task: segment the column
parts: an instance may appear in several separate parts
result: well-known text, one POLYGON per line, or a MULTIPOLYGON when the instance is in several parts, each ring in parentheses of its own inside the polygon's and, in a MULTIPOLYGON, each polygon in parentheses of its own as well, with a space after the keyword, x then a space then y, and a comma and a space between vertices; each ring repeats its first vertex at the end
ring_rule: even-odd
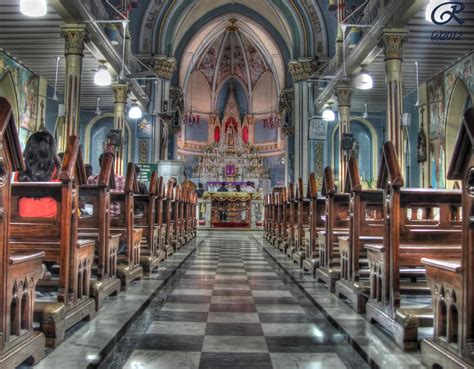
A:
MULTIPOLYGON (((171 80, 177 67, 176 59, 165 56, 157 56, 153 58, 152 67, 156 75, 160 78, 156 87, 155 102, 158 114, 171 110, 170 93, 171 80)), ((154 160, 156 161, 168 159, 168 138, 170 133, 169 130, 169 122, 166 122, 161 119, 157 119, 157 126, 155 127, 154 148, 154 160)), ((174 135, 172 140, 175 140, 174 135)))
POLYGON ((65 49, 66 69, 64 95, 65 115, 65 130, 62 134, 63 139, 61 141, 59 150, 64 152, 67 139, 70 135, 78 135, 79 131, 80 117, 80 96, 81 82, 82 62, 85 43, 87 41, 86 26, 83 24, 66 24, 61 27, 61 35, 65 40, 65 49))
POLYGON ((296 61, 290 61, 288 68, 293 78, 294 84, 294 107, 293 111, 295 155, 294 162, 294 180, 296 181, 301 178, 306 189, 309 175, 309 139, 308 141, 309 130, 310 104, 312 104, 308 83, 306 80, 316 71, 318 65, 317 61, 311 58, 301 58, 296 61))
POLYGON ((294 90, 290 88, 286 88, 281 91, 279 98, 279 113, 283 122, 285 123, 281 129, 281 134, 283 135, 285 155, 285 172, 284 181, 287 186, 291 180, 289 173, 290 159, 290 150, 291 138, 294 134, 293 124, 292 120, 292 116, 294 101, 294 90))
POLYGON ((403 107, 402 92, 402 52, 403 44, 406 40, 408 31, 401 29, 385 29, 379 44, 383 48, 385 59, 387 98, 387 122, 388 140, 392 141, 394 145, 400 165, 403 172, 403 142, 401 120, 403 107))
POLYGON ((340 23, 344 20, 346 12, 345 13, 346 0, 337 0, 337 24, 336 47, 335 51, 336 55, 337 68, 343 64, 343 55, 344 39, 343 40, 344 33, 340 23))
POLYGON ((351 88, 345 86, 341 86, 337 88, 336 94, 338 103, 339 129, 339 190, 343 191, 344 187, 344 183, 346 172, 346 168, 348 160, 348 152, 342 149, 342 138, 344 133, 350 133, 350 116, 351 100, 352 92, 351 88))
POLYGON ((116 150, 115 155, 115 173, 119 175, 123 175, 124 169, 124 151, 125 149, 123 145, 124 141, 125 131, 125 118, 126 120, 125 112, 128 90, 128 84, 113 84, 114 98, 114 129, 120 130, 121 141, 122 145, 116 150))

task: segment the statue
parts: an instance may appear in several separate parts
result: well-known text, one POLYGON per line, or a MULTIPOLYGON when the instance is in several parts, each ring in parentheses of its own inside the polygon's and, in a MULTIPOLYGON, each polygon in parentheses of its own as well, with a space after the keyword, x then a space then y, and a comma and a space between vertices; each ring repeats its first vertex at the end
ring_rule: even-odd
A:
POLYGON ((232 147, 232 149, 235 145, 235 137, 236 131, 234 126, 232 123, 228 125, 226 129, 226 143, 228 147, 232 147))

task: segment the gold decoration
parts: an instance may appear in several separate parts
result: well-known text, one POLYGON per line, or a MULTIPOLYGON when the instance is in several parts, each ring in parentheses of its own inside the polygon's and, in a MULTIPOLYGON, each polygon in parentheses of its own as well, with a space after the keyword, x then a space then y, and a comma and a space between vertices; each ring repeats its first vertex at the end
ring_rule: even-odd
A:
POLYGON ((338 87, 336 93, 338 104, 339 107, 344 106, 351 106, 351 103, 352 89, 348 87, 344 86, 342 87, 338 87))
POLYGON ((385 57, 385 61, 392 59, 396 59, 403 60, 402 49, 403 51, 403 43, 407 40, 407 36, 408 30, 386 30, 383 35, 378 45, 379 47, 383 47, 385 57))
POLYGON ((126 103, 128 91, 128 85, 126 84, 115 84, 114 86, 113 84, 114 98, 114 102, 117 103, 126 103))
POLYGON ((279 112, 282 117, 291 112, 292 112, 293 108, 294 96, 294 89, 290 88, 286 88, 281 91, 279 99, 279 112))
POLYGON ((144 164, 147 163, 148 153, 148 141, 145 139, 140 139, 139 142, 139 160, 140 164, 144 164))
POLYGON ((71 54, 75 54, 83 56, 85 44, 88 40, 88 38, 85 25, 81 24, 70 25, 69 23, 65 25, 61 26, 61 35, 65 40, 65 55, 71 54))
POLYGON ((317 56, 315 59, 303 58, 297 60, 290 61, 288 65, 288 69, 292 76, 294 82, 304 81, 311 77, 317 70, 319 64, 317 56))
POLYGON ((252 200, 258 200, 262 198, 261 193, 257 192, 252 193, 240 192, 205 192, 203 195, 203 199, 207 200, 226 201, 240 201, 242 202, 252 200))
POLYGON ((175 58, 163 56, 158 56, 153 59, 153 64, 152 66, 154 71, 157 75, 159 77, 166 80, 171 80, 174 72, 177 68, 177 63, 175 58))

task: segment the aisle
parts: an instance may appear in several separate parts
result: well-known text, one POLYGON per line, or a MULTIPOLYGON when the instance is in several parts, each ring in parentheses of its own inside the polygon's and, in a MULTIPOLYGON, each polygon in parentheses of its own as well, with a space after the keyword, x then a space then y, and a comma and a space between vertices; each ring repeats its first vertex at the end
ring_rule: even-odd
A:
POLYGON ((101 367, 114 368, 195 368, 205 369, 216 368, 276 369, 293 368, 364 368, 368 366, 324 317, 297 289, 275 266, 251 237, 250 233, 213 232, 201 245, 196 252, 142 316, 127 332, 101 367))

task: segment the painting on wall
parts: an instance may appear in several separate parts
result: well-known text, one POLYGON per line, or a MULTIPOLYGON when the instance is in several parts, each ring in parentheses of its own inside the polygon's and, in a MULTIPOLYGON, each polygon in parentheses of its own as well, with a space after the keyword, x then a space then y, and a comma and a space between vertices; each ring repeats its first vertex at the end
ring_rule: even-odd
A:
POLYGON ((221 35, 215 43, 211 46, 203 57, 200 64, 199 69, 207 81, 212 85, 212 82, 217 63, 218 55, 218 47, 215 46, 220 44, 222 39, 221 35))
POLYGON ((445 100, 444 75, 441 74, 428 82, 428 94, 429 116, 429 140, 430 162, 430 185, 434 188, 445 188, 445 161, 446 139, 446 121, 445 114, 446 108, 445 100))
POLYGON ((446 108, 447 108, 450 97, 456 81, 458 78, 462 80, 470 91, 474 91, 474 81, 472 73, 473 66, 474 60, 474 53, 472 53, 454 65, 446 71, 444 76, 445 82, 446 93, 445 94, 445 104, 446 108))
POLYGON ((36 127, 37 105, 39 82, 39 77, 23 66, 6 54, 0 51, 0 81, 9 70, 12 74, 17 91, 18 103, 20 118, 20 126, 25 129, 31 131, 35 131, 36 127))

